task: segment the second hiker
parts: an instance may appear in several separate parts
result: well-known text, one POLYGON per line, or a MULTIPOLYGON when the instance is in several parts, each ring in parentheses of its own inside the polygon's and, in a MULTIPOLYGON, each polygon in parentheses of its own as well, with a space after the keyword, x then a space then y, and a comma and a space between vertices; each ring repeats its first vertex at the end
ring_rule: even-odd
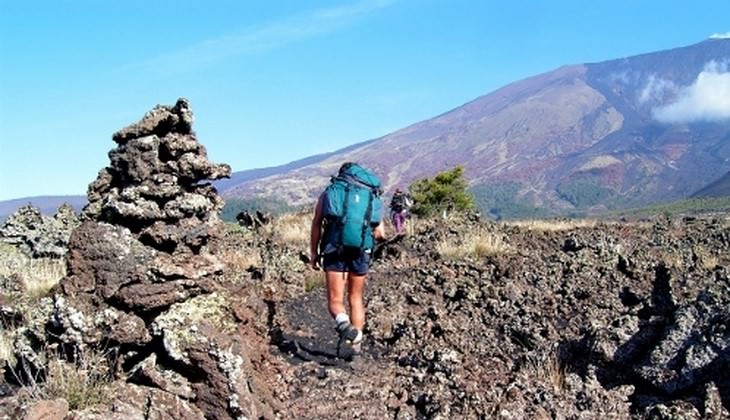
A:
POLYGON ((396 235, 401 235, 405 233, 405 222, 409 214, 409 209, 412 204, 410 198, 407 194, 403 193, 401 189, 397 188, 393 196, 392 196, 390 204, 391 218, 395 231, 396 235))
POLYGON ((383 239, 382 208, 380 181, 372 172, 357 164, 349 162, 341 166, 336 176, 332 177, 330 184, 320 196, 316 205, 310 231, 310 260, 313 268, 318 269, 322 267, 325 273, 327 291, 328 309, 335 322, 335 329, 339 336, 338 347, 338 357, 349 358, 359 351, 365 322, 365 310, 363 299, 365 285, 375 239, 383 239), (346 309, 344 299, 346 287, 349 306, 349 315, 346 309))

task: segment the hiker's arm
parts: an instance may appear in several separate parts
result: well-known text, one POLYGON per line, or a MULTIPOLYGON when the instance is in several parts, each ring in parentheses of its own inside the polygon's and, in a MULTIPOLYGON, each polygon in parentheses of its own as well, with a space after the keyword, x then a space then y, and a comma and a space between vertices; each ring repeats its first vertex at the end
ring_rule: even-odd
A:
POLYGON ((385 233, 384 223, 382 221, 374 228, 373 232, 374 238, 378 241, 383 241, 387 240, 385 233))
POLYGON ((312 220, 310 232, 310 264, 315 269, 319 269, 319 258, 318 251, 319 243, 321 238, 322 230, 323 213, 322 209, 323 205, 323 194, 319 198, 315 207, 314 215, 312 220))

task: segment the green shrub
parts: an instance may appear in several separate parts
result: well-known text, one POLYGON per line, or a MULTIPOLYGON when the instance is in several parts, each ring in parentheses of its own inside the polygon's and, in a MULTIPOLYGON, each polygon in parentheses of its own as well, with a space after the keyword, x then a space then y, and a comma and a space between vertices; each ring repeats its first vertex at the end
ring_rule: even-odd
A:
POLYGON ((451 170, 442 172, 438 174, 432 179, 426 178, 418 180, 409 187, 410 196, 413 198, 414 204, 411 210, 415 214, 423 216, 431 216, 439 213, 445 210, 462 211, 472 210, 476 209, 474 196, 467 189, 467 183, 464 177, 464 168, 461 166, 457 166, 451 170))
POLYGON ((326 283, 324 275, 320 272, 309 271, 305 274, 304 285, 304 290, 308 293, 315 289, 325 287, 326 283))
POLYGON ((607 199, 613 195, 613 191, 600 184, 600 179, 593 177, 566 180, 557 186, 556 191, 561 198, 569 202, 578 208, 585 208, 599 203, 607 199))
POLYGON ((232 222, 236 222, 236 217, 240 212, 245 211, 254 212, 258 210, 265 213, 270 213, 276 215, 295 211, 297 208, 282 200, 273 198, 257 197, 248 199, 229 198, 225 200, 225 204, 221 212, 220 216, 223 221, 232 222))
POLYGON ((550 211, 544 208, 538 207, 528 198, 524 197, 519 194, 523 187, 523 185, 517 182, 505 182, 501 183, 485 184, 476 185, 470 189, 475 198, 477 207, 486 217, 490 217, 497 220, 506 219, 518 219, 545 218, 552 215, 550 211))

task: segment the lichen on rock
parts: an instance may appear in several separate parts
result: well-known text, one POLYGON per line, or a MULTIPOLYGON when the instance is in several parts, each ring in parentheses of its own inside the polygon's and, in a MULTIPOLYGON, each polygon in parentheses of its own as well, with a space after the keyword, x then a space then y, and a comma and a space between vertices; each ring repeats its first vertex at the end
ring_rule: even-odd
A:
POLYGON ((205 323, 226 334, 232 333, 235 328, 234 320, 228 308, 226 299, 221 294, 213 293, 212 294, 199 296, 171 306, 167 311, 156 318, 151 324, 151 331, 154 336, 161 337, 168 356, 178 361, 191 364, 185 349, 193 346, 205 344, 210 340, 201 333, 201 323, 205 323))

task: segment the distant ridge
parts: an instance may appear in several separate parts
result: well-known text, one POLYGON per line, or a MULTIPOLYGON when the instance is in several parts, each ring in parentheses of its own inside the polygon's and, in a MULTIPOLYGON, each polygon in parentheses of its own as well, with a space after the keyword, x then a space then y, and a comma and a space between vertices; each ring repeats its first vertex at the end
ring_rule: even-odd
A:
POLYGON ((722 177, 703 188, 692 195, 693 198, 710 197, 730 197, 730 171, 722 177))
POLYGON ((366 145, 376 140, 368 140, 331 152, 315 155, 277 166, 240 171, 232 173, 229 179, 218 180, 213 183, 217 190, 225 196, 225 191, 247 181, 263 178, 285 172, 294 170, 311 165, 317 164, 339 153, 346 153, 356 148, 366 145))

